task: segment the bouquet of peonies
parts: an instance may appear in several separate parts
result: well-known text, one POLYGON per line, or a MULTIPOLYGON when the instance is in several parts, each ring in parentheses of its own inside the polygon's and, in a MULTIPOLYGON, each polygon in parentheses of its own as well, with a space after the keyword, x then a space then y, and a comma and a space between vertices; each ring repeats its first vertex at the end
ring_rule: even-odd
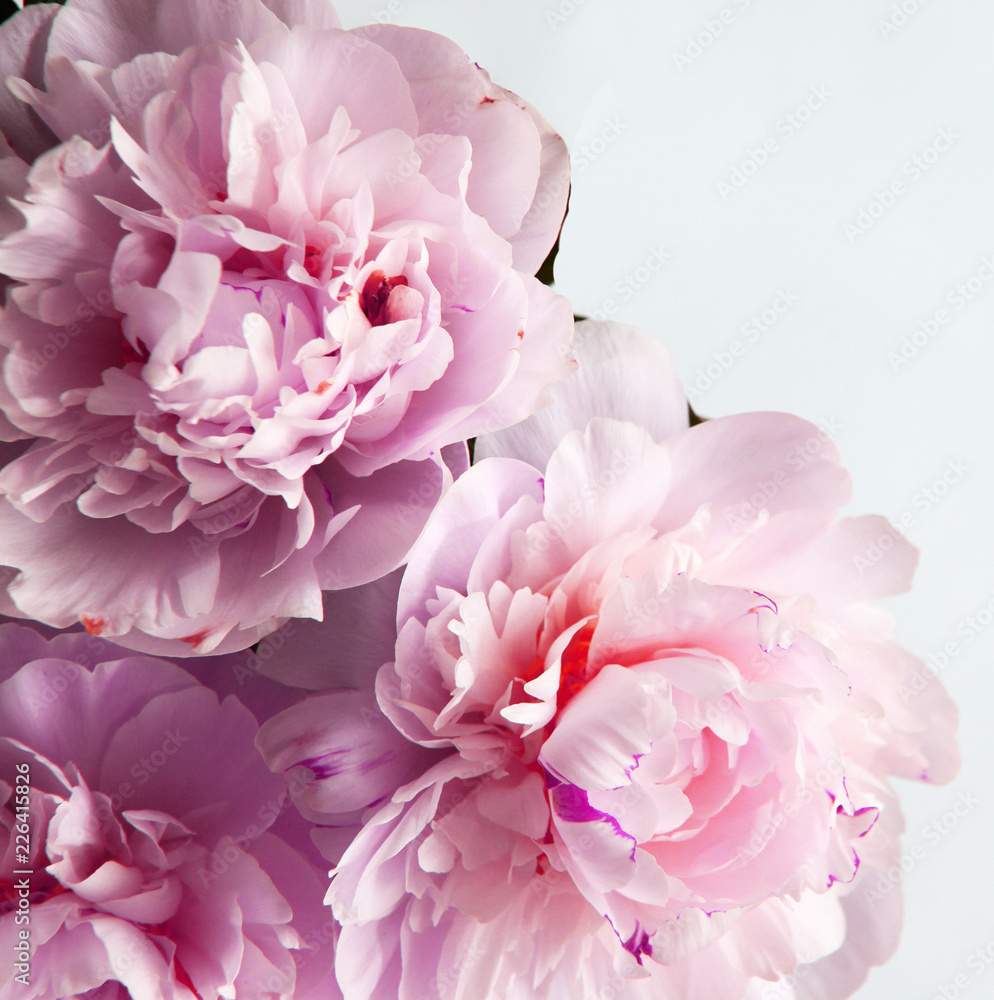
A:
POLYGON ((0 319, 0 612, 0 947, 4 954, 0 999, 577 1000, 824 1000, 849 996, 897 946, 901 894, 874 892, 875 876, 897 863, 902 820, 890 776, 943 783, 957 771, 954 707, 870 601, 908 588, 917 553, 901 539, 872 563, 860 557, 888 526, 880 517, 838 518, 850 486, 831 441, 804 420, 776 412, 697 420, 661 344, 630 326, 574 320, 569 303, 542 282, 567 209, 567 147, 541 116, 438 34, 384 24, 343 31, 328 0, 71 0, 26 7, 0 27, 0 262, 5 298, 0 319))

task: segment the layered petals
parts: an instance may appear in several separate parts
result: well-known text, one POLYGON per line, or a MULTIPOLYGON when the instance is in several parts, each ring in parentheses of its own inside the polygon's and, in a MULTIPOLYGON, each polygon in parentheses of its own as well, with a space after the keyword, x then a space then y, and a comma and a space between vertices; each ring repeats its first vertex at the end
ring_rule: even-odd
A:
MULTIPOLYGON (((289 773, 310 753, 309 817, 340 834, 325 853, 336 865, 327 899, 343 929, 337 971, 346 1000, 390 1000, 433 987, 441 997, 498 996, 511 1000, 597 995, 607 987, 630 1000, 739 998, 848 996, 895 947, 897 892, 875 910, 872 878, 899 858, 901 819, 889 775, 944 781, 956 773, 955 710, 936 681, 914 685, 920 665, 893 642, 890 619, 867 601, 906 588, 915 551, 897 536, 872 572, 859 565, 866 541, 886 526, 877 518, 838 519, 850 485, 832 445, 808 423, 784 414, 746 414, 688 427, 685 405, 650 394, 651 381, 674 382, 667 358, 636 331, 601 323, 581 328, 578 375, 555 390, 556 402, 521 426, 477 441, 478 463, 456 482, 429 518, 398 584, 349 592, 347 613, 383 620, 383 597, 396 592, 396 642, 351 674, 350 691, 330 690, 269 723, 269 766, 289 773), (342 713, 354 703, 390 759, 381 761, 342 713), (617 394, 615 382, 631 354, 633 393, 617 394), (379 658, 373 705, 368 680, 379 658), (344 788, 337 761, 352 775, 344 788)), ((330 656, 329 678, 345 676, 330 656)))
POLYGON ((0 784, 0 877, 10 889, 0 909, 0 939, 13 949, 18 933, 21 896, 30 900, 30 975, 0 988, 2 996, 69 998, 81 995, 188 999, 194 996, 332 997, 333 934, 316 947, 315 935, 325 922, 317 905, 321 874, 306 846, 303 854, 274 831, 288 796, 283 782, 268 772, 252 746, 259 724, 234 696, 223 699, 172 663, 138 656, 85 633, 63 634, 47 640, 20 625, 0 625, 0 753, 5 779, 0 784))
POLYGON ((466 465, 465 440, 524 419, 547 401, 546 387, 571 372, 572 316, 567 302, 532 277, 556 240, 565 210, 568 158, 562 141, 533 109, 496 85, 449 40, 410 28, 343 31, 328 0, 248 0, 217 6, 73 0, 60 9, 43 5, 16 14, 0 35, 0 59, 10 83, 0 104, 0 179, 11 210, 0 219, 0 268, 12 283, 0 320, 0 429, 7 440, 29 443, 0 470, 0 515, 22 537, 0 550, 0 562, 19 570, 10 598, 19 613, 62 628, 73 621, 102 621, 98 632, 135 648, 180 655, 246 647, 289 617, 320 617, 321 590, 359 587, 401 565, 433 506, 466 465), (80 578, 68 587, 53 580, 55 556, 71 535, 80 578), (148 565, 126 600, 120 577, 134 577, 139 559, 148 565))

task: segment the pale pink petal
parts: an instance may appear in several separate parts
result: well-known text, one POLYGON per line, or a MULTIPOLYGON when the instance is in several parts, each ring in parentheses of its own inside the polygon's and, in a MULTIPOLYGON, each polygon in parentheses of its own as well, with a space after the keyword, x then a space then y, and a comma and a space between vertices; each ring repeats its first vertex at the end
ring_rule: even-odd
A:
MULTIPOLYGON (((49 58, 63 57, 74 60, 83 60, 114 68, 145 52, 158 51, 176 54, 193 45, 223 41, 233 44, 239 39, 252 38, 281 27, 282 22, 262 0, 251 0, 223 6, 203 6, 189 0, 177 0, 166 9, 152 0, 75 0, 72 5, 63 9, 53 27, 47 53, 49 58)), ((275 9, 291 16, 300 8, 296 3, 288 2, 275 9)))
POLYGON ((291 783, 299 797, 315 812, 334 813, 368 807, 411 778, 430 756, 405 753, 406 741, 381 713, 372 692, 344 690, 313 695, 265 723, 258 733, 257 744, 268 767, 275 772, 301 771, 299 779, 306 786, 300 789, 297 781, 291 783))
POLYGON ((636 530, 652 518, 670 489, 671 465, 666 451, 654 444, 645 430, 633 424, 597 418, 582 432, 570 432, 551 457, 546 475, 544 516, 562 538, 571 554, 576 557, 593 546, 600 537, 636 530))
MULTIPOLYGON (((358 43, 352 34, 340 31, 321 32, 297 29, 286 33, 274 33, 262 37, 249 48, 257 62, 268 62, 278 67, 284 75, 309 139, 313 141, 326 133, 337 108, 342 106, 348 111, 351 124, 365 136, 396 127, 409 134, 417 134, 418 124, 406 77, 396 61, 376 44, 358 43), (320 91, 313 86, 314 66, 322 66, 320 91)), ((259 37, 255 31, 250 37, 259 37)))
POLYGON ((646 710, 648 697, 638 676, 620 666, 606 665, 570 702, 559 718, 556 728, 543 744, 541 759, 560 779, 588 790, 613 789, 628 783, 640 757, 648 752, 654 740, 666 734, 665 729, 650 731, 646 710))
POLYGON ((501 455, 518 458, 544 470, 552 453, 570 430, 584 430, 593 417, 607 417, 634 422, 645 428, 657 443, 688 428, 687 404, 671 358, 663 346, 634 327, 608 322, 583 321, 577 324, 574 353, 578 367, 574 375, 547 388, 553 402, 513 427, 479 436, 476 445, 476 458, 501 455))
POLYGON ((689 521, 700 505, 707 503, 720 510, 726 530, 735 531, 755 520, 762 509, 772 514, 791 509, 829 510, 847 503, 850 493, 849 475, 838 465, 838 452, 831 440, 813 424, 788 414, 752 413, 710 420, 668 440, 666 444, 673 467, 672 497, 653 524, 660 531, 674 530, 689 521))
POLYGON ((733 583, 748 580, 756 587, 778 593, 817 593, 826 606, 840 605, 894 595, 909 590, 919 553, 885 518, 872 515, 835 521, 830 515, 816 511, 791 511, 772 520, 760 539, 759 533, 746 537, 716 568, 723 578, 733 583))
POLYGON ((440 512, 412 549, 399 596, 398 622, 417 614, 424 601, 433 596, 436 588, 448 586, 464 578, 490 525, 525 494, 540 499, 542 495, 540 478, 533 469, 523 463, 508 460, 493 462, 460 478, 442 501, 440 512), (459 540, 457 545, 439 545, 440 540, 446 536, 459 540))
POLYGON ((318 472, 331 493, 337 508, 344 511, 357 509, 349 531, 341 533, 332 538, 315 562, 322 588, 334 590, 362 585, 389 573, 401 563, 423 527, 429 514, 452 480, 447 461, 451 461, 458 467, 464 460, 457 454, 462 446, 456 446, 444 456, 420 462, 401 462, 364 477, 349 477, 325 465, 318 472))
POLYGON ((489 208, 497 208, 500 221, 494 228, 514 245, 516 268, 533 275, 548 255, 559 233, 569 192, 569 160, 564 142, 535 110, 515 95, 493 84, 486 73, 473 65, 451 41, 431 32, 402 30, 388 24, 378 26, 372 38, 395 56, 409 79, 422 133, 468 135, 474 151, 473 168, 469 178, 468 197, 470 207, 487 216, 489 208), (493 145, 496 118, 512 121, 517 116, 525 116, 535 130, 522 128, 513 163, 508 145, 493 145), (519 156, 525 143, 529 156, 519 156))

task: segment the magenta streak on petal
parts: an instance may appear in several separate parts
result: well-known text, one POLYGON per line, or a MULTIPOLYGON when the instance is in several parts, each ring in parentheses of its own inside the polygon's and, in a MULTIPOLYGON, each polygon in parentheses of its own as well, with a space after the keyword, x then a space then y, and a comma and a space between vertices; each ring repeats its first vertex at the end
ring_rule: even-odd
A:
POLYGON ((642 954, 652 956, 652 948, 649 935, 636 920, 635 930, 629 939, 623 943, 623 947, 632 954, 640 965, 642 965, 642 954))
POLYGON ((853 874, 851 878, 846 880, 841 880, 829 873, 829 880, 826 886, 829 888, 837 882, 841 882, 844 884, 849 884, 853 882, 858 874, 861 864, 859 855, 854 850, 853 853, 855 865, 853 874))
MULTIPOLYGON (((650 936, 636 919, 634 931, 627 941, 622 941, 622 946, 634 956, 638 964, 642 966, 642 954, 652 956, 652 947, 650 941, 650 936)), ((620 942, 621 937, 614 923, 608 914, 604 914, 620 942)))
POLYGON ((863 832, 858 836, 864 837, 872 830, 879 818, 880 812, 879 808, 874 806, 870 806, 860 808, 854 813, 854 817, 858 817, 866 813, 871 811, 875 814, 872 821, 863 832))
POLYGON ((312 771, 316 780, 322 780, 334 777, 346 773, 365 775, 379 767, 392 761, 396 758, 396 751, 390 751, 372 760, 349 764, 335 764, 333 759, 352 752, 347 748, 343 748, 300 761, 299 764, 306 767, 312 771))
POLYGON ((633 763, 624 769, 626 778, 630 778, 632 772, 637 769, 642 758, 648 754, 651 750, 652 745, 650 742, 650 750, 643 753, 636 753, 633 758, 633 763))
POLYGON ((775 614, 779 615, 778 606, 774 600, 766 595, 758 591, 752 591, 755 595, 760 597, 767 601, 775 614))
POLYGON ((634 837, 622 829, 616 818, 591 806, 586 791, 571 784, 560 784, 552 790, 552 802, 556 815, 568 822, 582 822, 603 821, 609 823, 617 835, 632 842, 630 860, 634 861, 637 843, 634 837))

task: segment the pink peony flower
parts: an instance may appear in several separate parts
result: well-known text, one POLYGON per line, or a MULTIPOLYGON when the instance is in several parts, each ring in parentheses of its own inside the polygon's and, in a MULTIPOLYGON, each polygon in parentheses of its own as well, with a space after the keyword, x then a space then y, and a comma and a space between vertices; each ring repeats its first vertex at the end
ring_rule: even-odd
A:
POLYGON ((0 886, 0 943, 7 963, 16 954, 18 979, 0 985, 1 999, 78 997, 190 1000, 199 997, 277 998, 338 997, 332 970, 333 943, 320 905, 324 872, 272 831, 285 824, 290 840, 304 823, 284 820, 285 783, 268 772, 253 747, 257 721, 234 697, 221 701, 187 672, 167 662, 140 657, 82 633, 46 640, 27 627, 0 625, 0 886))
MULTIPOLYGON (((329 688, 267 722, 258 739, 271 767, 306 777, 298 798, 325 826, 326 847, 353 836, 338 861, 327 900, 343 925, 336 970, 346 1000, 431 996, 519 999, 606 996, 651 1000, 826 1000, 848 996, 895 948, 900 922, 900 892, 876 893, 874 877, 897 863, 902 819, 889 776, 945 782, 957 769, 954 709, 938 682, 912 683, 924 666, 893 641, 890 618, 868 602, 907 588, 917 555, 880 517, 837 518, 850 486, 832 444, 810 423, 781 413, 744 414, 689 427, 686 405, 664 350, 631 327, 580 324, 577 375, 554 389, 555 403, 521 425, 477 442, 479 462, 455 484, 431 515, 396 588, 396 650, 376 675, 374 703, 361 663, 350 677, 337 654, 328 655, 329 688), (865 556, 884 531, 895 542, 879 559, 865 556)), ((368 605, 371 621, 382 620, 391 582, 328 598, 368 605)), ((283 670, 316 676, 316 648, 294 650, 283 670)))
POLYGON ((466 463, 464 439, 521 420, 543 402, 546 384, 568 374, 572 321, 568 304, 532 277, 553 245, 565 211, 566 146, 533 109, 496 85, 449 40, 427 32, 384 25, 344 32, 328 0, 233 0, 220 6, 185 0, 71 0, 25 9, 0 28, 0 62, 8 86, 0 92, 0 186, 0 268, 10 281, 0 323, 0 437, 12 442, 0 458, 0 562, 19 570, 3 610, 63 628, 78 621, 133 648, 184 654, 244 648, 291 616, 319 616, 322 589, 349 587, 377 578, 401 563, 434 503, 466 463))

